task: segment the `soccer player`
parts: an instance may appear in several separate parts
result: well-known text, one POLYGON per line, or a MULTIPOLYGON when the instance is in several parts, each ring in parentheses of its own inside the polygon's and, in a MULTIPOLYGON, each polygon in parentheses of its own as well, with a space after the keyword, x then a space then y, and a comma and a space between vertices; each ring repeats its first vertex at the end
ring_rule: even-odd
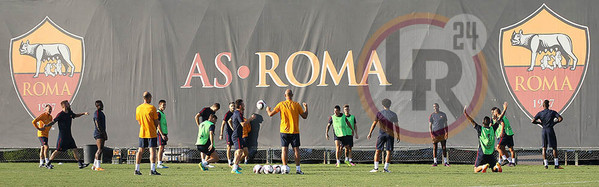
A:
POLYGON ((352 139, 351 135, 354 131, 349 122, 344 114, 340 113, 340 108, 337 104, 334 108, 334 112, 332 116, 329 117, 328 123, 326 127, 325 134, 326 139, 329 140, 329 136, 328 133, 330 129, 331 125, 333 126, 335 138, 336 154, 336 167, 340 167, 340 159, 339 159, 341 152, 342 147, 349 149, 350 142, 352 139))
POLYGON ((105 114, 104 116, 103 110, 104 108, 103 103, 101 100, 97 100, 95 103, 97 110, 95 111, 93 121, 94 119, 94 139, 96 140, 97 150, 95 154, 94 164, 91 168, 92 170, 97 171, 104 171, 104 169, 100 167, 101 161, 100 159, 102 154, 105 142, 108 138, 106 131, 105 114))
POLYGON ((48 150, 48 137, 50 128, 46 127, 44 127, 45 125, 50 123, 53 119, 51 115, 52 111, 52 106, 50 105, 46 105, 45 108, 45 112, 41 114, 32 121, 33 126, 39 131, 37 131, 38 141, 39 139, 41 145, 40 150, 40 162, 39 167, 41 168, 46 166, 46 165, 49 161, 47 154, 48 150))
POLYGON ((498 118, 501 112, 500 108, 494 107, 491 110, 493 118, 493 123, 497 123, 499 120, 499 126, 496 132, 497 140, 498 142, 496 148, 499 153, 500 157, 500 164, 503 166, 509 163, 509 167, 515 166, 515 156, 513 148, 514 144, 513 136, 514 134, 509 121, 505 115, 502 119, 498 118), (509 151, 510 151, 511 157, 508 158, 506 155, 506 151, 505 147, 508 147, 509 151))
POLYGON ((293 96, 293 92, 288 88, 285 92, 285 96, 286 100, 279 103, 272 109, 269 107, 266 108, 267 114, 272 117, 274 115, 281 112, 280 130, 281 144, 282 148, 281 157, 284 167, 283 173, 289 173, 289 167, 287 164, 287 155, 289 143, 292 146, 295 154, 296 174, 305 174, 301 171, 300 164, 300 159, 299 148, 300 144, 299 125, 299 115, 305 120, 308 116, 308 108, 306 103, 302 103, 304 108, 303 110, 299 103, 292 100, 293 96))
MULTIPOLYGON (((497 161, 493 154, 495 150, 494 148, 495 144, 495 129, 498 127, 499 123, 495 123, 491 124, 491 118, 485 116, 483 120, 483 126, 481 126, 475 122, 467 112, 467 107, 464 107, 464 114, 469 121, 471 122, 474 128, 478 132, 479 145, 477 153, 477 157, 475 162, 474 171, 476 173, 480 172, 485 173, 491 164, 495 165, 492 169, 493 172, 502 172, 501 165, 497 161)), ((503 111, 498 118, 499 119, 503 118, 507 109, 508 104, 504 101, 503 107, 503 111)))
POLYGON ((345 149, 345 163, 350 166, 355 166, 355 162, 354 164, 352 158, 353 157, 352 152, 352 150, 354 142, 353 137, 354 137, 354 135, 357 140, 359 138, 357 130, 357 121, 355 117, 355 116, 350 114, 350 108, 348 104, 347 104, 345 105, 344 106, 344 114, 349 122, 353 130, 353 135, 351 136, 348 148, 345 149))
MULTIPOLYGON (((205 107, 196 114, 195 118, 196 124, 200 124, 200 123, 205 121, 208 120, 208 119, 211 114, 215 114, 220 108, 220 104, 218 103, 214 103, 213 105, 209 107, 205 107)), ((207 156, 203 153, 200 154, 202 161, 206 161, 205 160, 207 156)), ((213 167, 215 166, 208 165, 208 167, 213 167)))
POLYGON ((251 129, 251 124, 247 123, 249 124, 243 126, 242 131, 242 137, 244 145, 244 150, 245 154, 243 156, 244 160, 244 164, 248 164, 249 152, 247 144, 248 144, 249 138, 249 133, 251 132, 252 128, 251 129))
POLYGON ((229 122, 230 119, 233 114, 234 110, 235 112, 234 102, 230 102, 229 105, 229 111, 224 115, 223 120, 221 126, 219 139, 222 140, 223 138, 223 133, 226 143, 226 155, 229 166, 232 167, 233 163, 231 159, 231 147, 233 144, 231 137, 231 136, 233 132, 232 126, 229 122))
POLYGON ((88 166, 90 164, 84 164, 83 161, 78 158, 78 152, 76 144, 72 136, 71 129, 72 119, 77 118, 84 115, 88 115, 88 112, 83 113, 75 114, 71 109, 69 102, 65 100, 61 102, 62 111, 57 114, 53 121, 43 127, 50 127, 58 122, 59 132, 56 149, 52 154, 46 166, 49 169, 53 169, 53 165, 51 164, 55 157, 61 152, 71 149, 73 153, 73 156, 78 163, 79 169, 82 169, 88 166))
POLYGON ((168 131, 166 117, 164 113, 164 111, 166 108, 166 101, 164 100, 160 100, 159 103, 158 115, 159 117, 160 127, 158 130, 158 147, 159 145, 158 152, 158 161, 157 168, 168 168, 167 166, 163 165, 163 159, 164 149, 167 144, 168 138, 168 131))
POLYGON ((234 162, 231 173, 241 174, 239 166, 239 163, 244 156, 248 154, 247 148, 244 141, 243 136, 243 128, 248 125, 250 125, 250 121, 256 117, 252 116, 249 120, 243 119, 243 114, 245 110, 245 105, 242 99, 237 99, 235 102, 235 107, 236 109, 231 118, 231 124, 233 124, 233 132, 232 134, 233 146, 236 150, 235 151, 234 162))
POLYGON ((211 114, 207 120, 201 123, 198 127, 198 134, 196 144, 198 151, 210 156, 204 161, 200 162, 199 167, 204 171, 208 170, 207 163, 214 163, 218 162, 219 158, 217 153, 214 147, 214 136, 215 126, 214 124, 217 119, 217 115, 211 114))
POLYGON ((438 143, 441 143, 443 161, 445 166, 449 166, 447 158, 446 141, 448 137, 447 117, 445 113, 440 111, 438 103, 433 103, 433 113, 429 117, 429 132, 430 132, 433 144, 433 162, 434 162, 432 166, 437 166, 437 149, 438 143))
POLYGON ((152 95, 148 92, 144 92, 143 97, 144 103, 140 104, 136 109, 136 119, 140 125, 139 140, 139 147, 136 156, 135 175, 143 175, 140 171, 140 165, 143 153, 146 148, 149 148, 150 153, 150 157, 151 167, 150 175, 162 175, 156 171, 156 158, 157 136, 157 128, 159 128, 160 124, 157 111, 155 107, 150 104, 152 99, 152 95))
POLYGON ((533 124, 538 124, 542 129, 542 140, 543 144, 542 145, 544 164, 545 169, 548 169, 548 163, 546 155, 547 145, 553 149, 554 165, 554 169, 563 169, 559 164, 557 152, 557 140, 553 126, 554 127, 557 123, 563 122, 563 118, 558 112, 549 109, 549 104, 550 106, 549 100, 544 100, 543 105, 544 109, 536 114, 532 121, 533 124))
POLYGON ((373 122, 370 129, 368 134, 367 139, 370 139, 373 131, 377 124, 380 124, 379 136, 377 141, 375 154, 374 159, 374 168, 369 172, 378 172, 378 167, 380 155, 382 151, 386 148, 386 156, 385 161, 384 168, 383 172, 390 173, 390 171, 388 170, 391 157, 391 152, 393 151, 394 143, 394 138, 396 138, 398 143, 400 142, 398 121, 397 114, 389 109, 391 104, 391 100, 384 98, 382 102, 384 109, 376 114, 376 118, 373 122))

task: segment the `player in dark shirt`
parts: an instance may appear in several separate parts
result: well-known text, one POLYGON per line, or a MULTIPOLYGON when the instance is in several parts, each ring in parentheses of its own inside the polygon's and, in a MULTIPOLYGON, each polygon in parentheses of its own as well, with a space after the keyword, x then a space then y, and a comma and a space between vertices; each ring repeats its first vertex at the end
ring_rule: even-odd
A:
POLYGON ((244 141, 243 137, 243 126, 250 125, 250 121, 251 121, 256 117, 252 116, 248 121, 243 117, 243 113, 245 110, 245 105, 242 99, 237 99, 235 102, 235 106, 236 110, 233 114, 230 120, 233 127, 232 139, 234 143, 233 146, 236 150, 235 153, 234 162, 231 173, 237 174, 241 174, 239 166, 240 161, 244 156, 248 154, 247 148, 244 141))
POLYGON ((548 161, 546 156, 547 146, 551 147, 553 149, 554 165, 554 169, 563 169, 559 164, 557 153, 557 140, 553 126, 554 127, 558 123, 563 122, 563 117, 557 112, 548 108, 550 104, 548 100, 544 100, 543 104, 544 110, 538 112, 532 120, 532 123, 540 125, 542 129, 542 144, 543 142, 542 148, 543 152, 542 153, 544 161, 544 166, 546 170, 548 167, 548 161))
POLYGON ((391 102, 389 99, 383 99, 382 102, 384 109, 377 113, 375 121, 372 123, 367 139, 370 139, 373 131, 377 124, 379 124, 379 136, 377 140, 376 149, 374 159, 374 169, 369 172, 378 172, 379 157, 384 148, 386 147, 386 155, 384 168, 383 172, 390 172, 388 169, 390 162, 391 152, 393 151, 394 143, 394 139, 397 139, 398 144, 400 140, 399 133, 399 128, 397 114, 389 109, 391 102))
POLYGON ((429 117, 429 131, 431 135, 433 146, 433 166, 437 166, 437 149, 438 143, 441 143, 443 162, 444 160, 444 166, 449 166, 447 158, 446 141, 448 137, 447 117, 445 113, 440 111, 438 103, 434 103, 433 106, 434 111, 429 117))
POLYGON ((223 120, 221 126, 219 139, 222 140, 224 136, 226 143, 227 147, 226 148, 226 155, 229 166, 232 166, 233 161, 231 159, 231 147, 233 144, 231 137, 233 130, 231 125, 228 120, 232 117, 234 110, 235 112, 234 102, 230 102, 229 105, 229 109, 223 118, 223 120))
POLYGON ((59 130, 59 134, 57 142, 56 150, 53 152, 47 165, 47 168, 52 169, 53 167, 52 162, 57 155, 61 152, 66 151, 70 149, 73 151, 73 156, 78 163, 80 170, 86 167, 90 164, 84 164, 83 161, 78 158, 78 152, 77 147, 73 138, 71 132, 72 119, 79 117, 83 115, 88 115, 88 112, 83 113, 75 114, 71 109, 69 102, 65 100, 61 102, 62 111, 56 115, 53 121, 44 127, 50 127, 56 123, 58 123, 59 130))
POLYGON ((100 99, 95 102, 96 109, 97 108, 96 112, 94 112, 94 118, 93 118, 95 130, 94 131, 94 139, 96 140, 97 150, 95 154, 94 164, 91 168, 91 169, 97 171, 103 171, 104 169, 100 167, 101 161, 102 160, 100 160, 105 141, 108 140, 107 134, 106 131, 105 116, 103 112, 103 103, 100 99))

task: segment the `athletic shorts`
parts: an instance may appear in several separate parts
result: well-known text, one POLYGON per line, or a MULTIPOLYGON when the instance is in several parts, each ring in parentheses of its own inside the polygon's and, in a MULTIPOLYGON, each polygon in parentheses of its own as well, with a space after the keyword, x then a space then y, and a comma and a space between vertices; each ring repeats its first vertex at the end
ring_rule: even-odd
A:
POLYGON ((380 151, 384 150, 385 146, 387 151, 393 151, 394 143, 394 137, 390 136, 379 136, 377 140, 376 149, 380 151))
POLYGON ((237 150, 242 149, 245 147, 245 142, 243 138, 232 137, 233 145, 232 149, 233 148, 237 150))
POLYGON ((498 138, 498 145, 503 146, 510 147, 510 148, 514 146, 514 144, 513 135, 509 136, 508 135, 504 135, 502 138, 498 138))
POLYGON ((234 144, 232 140, 231 134, 233 133, 231 132, 232 133, 226 132, 224 136, 227 145, 232 146, 234 144))
POLYGON ((442 135, 438 135, 433 138, 432 137, 432 142, 435 143, 446 141, 445 136, 444 134, 440 134, 442 135))
POLYGON ((480 147, 478 148, 477 157, 475 163, 475 167, 477 167, 483 165, 488 164, 492 167, 494 167, 497 162, 496 158, 493 154, 487 155, 485 155, 480 147))
POLYGON ((340 142, 342 147, 349 146, 349 147, 353 147, 353 136, 343 136, 341 137, 337 137, 339 138, 335 141, 339 141, 340 142))
POLYGON ((59 136, 57 143, 56 150, 61 151, 65 151, 70 149, 77 148, 76 144, 73 138, 71 137, 63 137, 59 136))
POLYGON ((38 137, 38 138, 40 142, 41 146, 48 146, 48 137, 38 137))
POLYGON ((553 128, 543 128, 542 133, 542 146, 546 148, 546 147, 557 148, 557 139, 553 128))
POLYGON ((139 138, 139 147, 144 148, 150 147, 153 148, 157 147, 157 138, 139 138))
POLYGON ((197 145, 197 147, 198 151, 205 154, 209 156, 215 151, 215 150, 214 146, 213 149, 209 150, 210 144, 209 142, 207 145, 197 145))
POLYGON ((159 146, 163 146, 167 145, 167 140, 165 140, 161 137, 163 136, 158 135, 157 142, 158 140, 158 144, 159 146))
POLYGON ((299 147, 300 145, 300 135, 298 134, 290 134, 282 133, 280 134, 281 142, 281 146, 283 147, 287 147, 291 144, 292 147, 299 147))

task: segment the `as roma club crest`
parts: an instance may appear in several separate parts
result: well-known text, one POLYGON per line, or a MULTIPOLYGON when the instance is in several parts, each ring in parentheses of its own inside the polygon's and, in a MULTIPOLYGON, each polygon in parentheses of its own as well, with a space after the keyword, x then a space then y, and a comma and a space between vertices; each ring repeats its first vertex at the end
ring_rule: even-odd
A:
POLYGON ((62 28, 52 21, 47 16, 44 20, 27 32, 20 36, 11 39, 9 51, 9 60, 14 87, 24 107, 32 118, 44 112, 45 105, 57 106, 63 100, 73 101, 78 91, 85 63, 85 56, 84 41, 82 37, 73 34, 62 28))
POLYGON ((513 98, 518 104, 521 110, 531 119, 532 115, 543 109, 542 104, 543 100, 549 100, 552 109, 563 113, 575 98, 583 83, 588 67, 590 44, 589 32, 587 27, 568 20, 552 10, 544 4, 540 8, 519 22, 501 29, 499 39, 499 54, 504 80, 513 98))

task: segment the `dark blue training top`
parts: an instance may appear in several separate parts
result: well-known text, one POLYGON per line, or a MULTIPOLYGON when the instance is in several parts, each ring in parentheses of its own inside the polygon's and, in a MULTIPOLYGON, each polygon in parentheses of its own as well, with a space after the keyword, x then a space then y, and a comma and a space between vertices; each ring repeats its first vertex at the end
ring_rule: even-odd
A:
POLYGON ((556 122, 554 122, 554 118, 556 118, 560 117, 559 113, 556 112, 556 111, 548 109, 541 110, 543 111, 538 112, 534 118, 534 122, 535 121, 539 119, 541 120, 541 124, 545 130, 545 128, 552 128, 555 126, 556 122))
POLYGON ((93 120, 98 124, 98 125, 97 129, 95 123, 94 124, 94 137, 100 136, 105 134, 106 133, 105 116, 103 112, 101 110, 97 110, 94 114, 93 120))
POLYGON ((61 137, 67 139, 73 139, 71 131, 72 119, 75 118, 75 114, 71 111, 70 110, 67 114, 63 111, 59 112, 53 121, 57 123, 58 123, 59 131, 59 137, 61 137))
POLYGON ((229 135, 231 135, 233 133, 233 129, 229 126, 228 121, 232 117, 233 113, 234 112, 228 111, 225 115, 223 119, 225 123, 226 128, 224 129, 226 129, 226 133, 229 135))
POLYGON ((232 120, 233 132, 231 136, 233 138, 242 138, 243 134, 243 128, 241 124, 243 123, 243 115, 240 111, 236 110, 233 114, 231 118, 232 120))

